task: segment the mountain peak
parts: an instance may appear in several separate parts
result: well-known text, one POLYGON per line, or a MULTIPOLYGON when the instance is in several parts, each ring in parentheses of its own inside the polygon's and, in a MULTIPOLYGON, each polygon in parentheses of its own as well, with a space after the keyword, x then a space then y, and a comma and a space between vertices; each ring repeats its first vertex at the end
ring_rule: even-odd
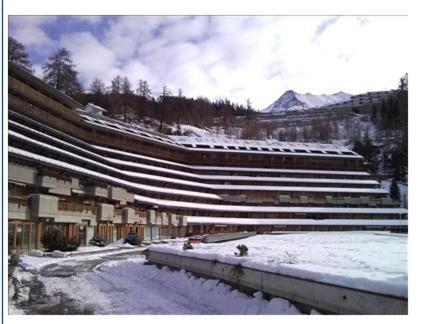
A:
POLYGON ((351 95, 344 92, 340 91, 331 95, 314 95, 310 93, 302 94, 296 92, 292 90, 287 90, 272 104, 262 111, 264 113, 275 113, 288 110, 295 110, 313 108, 335 103, 345 101, 349 99, 351 95))

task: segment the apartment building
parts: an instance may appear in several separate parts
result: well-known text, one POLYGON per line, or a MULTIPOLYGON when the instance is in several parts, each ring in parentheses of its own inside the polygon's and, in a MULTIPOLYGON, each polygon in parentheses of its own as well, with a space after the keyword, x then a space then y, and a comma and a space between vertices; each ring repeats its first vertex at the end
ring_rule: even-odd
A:
POLYGON ((327 144, 281 142, 274 140, 262 141, 164 135, 139 126, 125 123, 103 116, 104 109, 93 104, 83 105, 46 84, 17 65, 9 64, 8 134, 9 138, 8 174, 9 194, 8 200, 9 244, 19 252, 41 247, 40 238, 49 227, 60 228, 68 237, 77 237, 83 246, 96 232, 109 242, 122 238, 132 229, 146 240, 150 240, 198 234, 249 230, 263 232, 278 230, 353 230, 407 228, 407 210, 399 207, 369 174, 363 170, 363 158, 345 147, 327 144))

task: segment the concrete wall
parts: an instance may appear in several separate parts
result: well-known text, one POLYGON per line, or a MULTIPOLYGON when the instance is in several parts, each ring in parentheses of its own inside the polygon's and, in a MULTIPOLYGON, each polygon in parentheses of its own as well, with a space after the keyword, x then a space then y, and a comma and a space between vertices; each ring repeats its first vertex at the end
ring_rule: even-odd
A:
POLYGON ((113 221, 114 215, 114 206, 110 204, 100 203, 96 206, 98 206, 98 220, 101 221, 113 221))
POLYGON ((122 222, 127 224, 128 223, 134 224, 132 223, 137 222, 139 221, 139 219, 137 215, 136 215, 134 210, 135 209, 131 208, 126 207, 128 208, 123 208, 122 222))
POLYGON ((108 198, 108 188, 104 187, 96 186, 88 186, 86 189, 87 194, 90 195, 95 196, 108 198))
POLYGON ((315 308, 339 314, 407 314, 408 310, 408 306, 407 299, 375 293, 308 280, 302 278, 261 271, 220 262, 213 260, 206 260, 188 256, 183 256, 155 251, 148 250, 146 254, 148 261, 158 264, 183 269, 199 274, 225 280, 234 284, 258 290, 269 294, 314 307, 315 308))
POLYGON ((31 216, 36 218, 40 217, 45 218, 53 218, 57 217, 58 213, 58 197, 40 194, 34 194, 30 196, 30 202, 31 216))
POLYGON ((8 208, 8 218, 10 219, 29 220, 31 216, 30 214, 30 210, 29 206, 17 204, 18 203, 10 203, 9 201, 8 208))
POLYGON ((23 183, 28 184, 35 184, 37 171, 36 169, 19 165, 11 163, 8 163, 8 180, 10 181, 14 181, 23 183))

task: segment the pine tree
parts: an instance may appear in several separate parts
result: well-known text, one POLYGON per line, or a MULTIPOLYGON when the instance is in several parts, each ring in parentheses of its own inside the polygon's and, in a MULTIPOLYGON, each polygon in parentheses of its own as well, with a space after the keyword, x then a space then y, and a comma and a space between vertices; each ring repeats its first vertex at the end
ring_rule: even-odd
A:
POLYGON ((13 38, 9 36, 8 39, 8 60, 30 71, 32 70, 32 65, 30 61, 24 45, 13 38))
POLYGON ((82 92, 82 88, 77 78, 77 72, 73 63, 71 59, 70 54, 65 48, 61 48, 61 49, 48 59, 48 63, 43 66, 43 80, 48 84, 52 86, 58 90, 63 92, 68 95, 73 96, 78 93, 82 92))
POLYGON ((400 201, 400 190, 396 179, 393 179, 390 186, 390 198, 397 201, 400 201))

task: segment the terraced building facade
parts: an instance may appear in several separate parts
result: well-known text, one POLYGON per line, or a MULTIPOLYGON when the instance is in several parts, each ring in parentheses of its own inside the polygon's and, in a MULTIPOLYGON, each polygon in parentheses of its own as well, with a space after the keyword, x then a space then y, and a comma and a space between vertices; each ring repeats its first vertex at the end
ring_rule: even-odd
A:
POLYGON ((363 158, 344 147, 327 144, 279 142, 275 140, 257 141, 178 136, 168 136, 102 116, 103 109, 91 104, 85 106, 51 87, 18 66, 9 63, 8 133, 9 137, 8 156, 8 194, 9 244, 19 252, 41 247, 40 239, 44 231, 50 227, 60 228, 69 237, 76 236, 83 246, 96 232, 109 242, 123 238, 131 228, 146 240, 207 233, 238 231, 349 230, 407 228, 407 210, 399 207, 367 172, 363 171, 363 158))

